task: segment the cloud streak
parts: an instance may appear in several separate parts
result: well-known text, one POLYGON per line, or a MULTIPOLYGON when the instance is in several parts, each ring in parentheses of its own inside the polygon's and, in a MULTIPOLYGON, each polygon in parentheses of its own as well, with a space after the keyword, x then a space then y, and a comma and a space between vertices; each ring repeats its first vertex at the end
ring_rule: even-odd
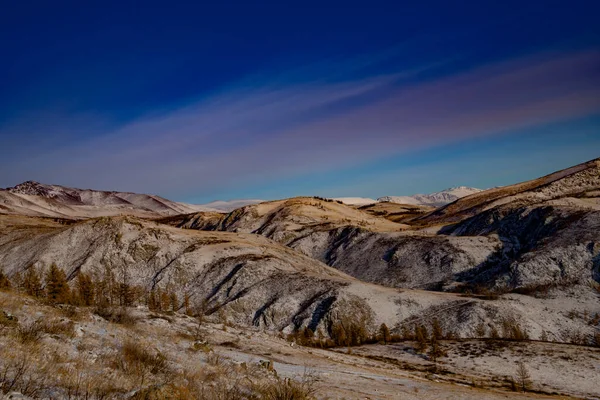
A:
MULTIPOLYGON (((158 111, 122 126, 108 130, 91 139, 81 139, 74 143, 50 143, 16 151, 0 163, 2 170, 0 177, 7 184, 33 178, 46 182, 111 189, 159 193, 176 197, 202 195, 243 184, 262 183, 290 176, 299 176, 325 169, 343 169, 385 157, 443 144, 501 134, 509 130, 594 114, 600 110, 600 52, 584 51, 579 53, 546 54, 498 63, 416 84, 410 84, 406 73, 401 73, 333 83, 322 80, 293 84, 251 82, 239 87, 233 87, 178 109, 158 111)), ((3 140, 25 135, 27 123, 0 129, 3 140)), ((89 126, 103 126, 103 121, 90 118, 89 126)), ((61 132, 61 125, 47 127, 52 132, 61 132)), ((79 117, 77 127, 84 132, 79 117)))

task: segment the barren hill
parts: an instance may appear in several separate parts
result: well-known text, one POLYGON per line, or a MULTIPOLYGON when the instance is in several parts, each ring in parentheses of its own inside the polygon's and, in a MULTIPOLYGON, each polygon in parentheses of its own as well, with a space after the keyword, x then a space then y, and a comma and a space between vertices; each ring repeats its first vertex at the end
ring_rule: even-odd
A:
POLYGON ((415 290, 400 291, 359 281, 293 250, 257 235, 225 232, 207 232, 178 229, 130 217, 100 218, 64 225, 47 220, 13 216, 0 216, 0 263, 5 273, 13 280, 30 268, 43 272, 53 263, 64 269, 70 282, 82 271, 100 280, 127 285, 135 289, 142 303, 150 291, 159 289, 175 293, 180 300, 187 298, 193 307, 200 307, 210 314, 222 311, 231 321, 244 326, 260 326, 272 331, 292 332, 305 326, 329 336, 333 326, 343 320, 360 322, 373 333, 383 321, 399 334, 405 326, 437 318, 445 330, 461 337, 474 337, 476 325, 482 322, 501 330, 501 321, 516 321, 532 335, 539 336, 544 332, 559 341, 569 341, 574 328, 590 336, 593 330, 584 319, 568 320, 566 313, 575 308, 588 314, 593 312, 593 295, 583 293, 576 298, 542 299, 516 294, 504 296, 492 301, 449 293, 440 293, 415 290))
POLYGON ((211 208, 170 201, 159 196, 124 192, 104 191, 70 188, 57 185, 47 185, 31 181, 27 181, 14 187, 0 190, 0 213, 37 216, 68 218, 90 218, 94 217, 124 214, 135 215, 142 217, 153 217, 173 215, 202 211, 215 211, 211 208))
POLYGON ((598 171, 598 159, 533 181, 473 194, 423 216, 422 209, 407 210, 406 206, 381 203, 356 209, 334 202, 308 198, 300 198, 264 203, 239 209, 219 220, 218 215, 198 214, 178 222, 178 226, 199 229, 237 231, 264 235, 361 280, 392 287, 457 291, 490 290, 500 292, 523 291, 534 292, 548 287, 567 288, 581 284, 586 289, 588 281, 600 282, 600 240, 599 233, 600 213, 597 196, 600 190, 600 175, 598 171), (411 216, 400 219, 405 224, 394 224, 383 219, 385 208, 400 207, 411 216), (451 221, 463 221, 452 226, 451 221))
POLYGON ((467 196, 440 208, 420 219, 420 223, 433 224, 442 224, 455 223, 482 212, 502 205, 511 204, 513 208, 544 203, 555 205, 575 206, 598 209, 600 203, 598 199, 600 187, 600 159, 595 159, 548 175, 540 178, 513 185, 490 189, 467 196))

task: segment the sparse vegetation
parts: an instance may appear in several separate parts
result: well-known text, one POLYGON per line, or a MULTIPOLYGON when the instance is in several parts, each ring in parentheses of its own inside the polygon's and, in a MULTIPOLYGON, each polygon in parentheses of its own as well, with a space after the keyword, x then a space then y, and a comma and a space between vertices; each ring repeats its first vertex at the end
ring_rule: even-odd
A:
POLYGON ((516 376, 515 378, 519 389, 524 392, 530 389, 531 383, 531 377, 529 372, 526 366, 523 362, 518 362, 516 370, 516 376))

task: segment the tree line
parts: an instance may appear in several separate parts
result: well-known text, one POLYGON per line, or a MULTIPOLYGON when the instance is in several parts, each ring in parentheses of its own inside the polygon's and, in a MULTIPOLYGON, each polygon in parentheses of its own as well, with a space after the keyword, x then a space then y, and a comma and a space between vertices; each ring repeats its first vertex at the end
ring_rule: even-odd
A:
POLYGON ((54 305, 62 304, 80 306, 115 307, 129 307, 137 305, 146 305, 151 311, 164 312, 174 312, 183 311, 189 315, 193 314, 190 304, 190 297, 186 294, 181 300, 172 288, 160 289, 162 288, 148 289, 140 286, 129 284, 126 273, 119 279, 108 269, 100 276, 78 271, 70 284, 64 271, 53 262, 45 272, 32 265, 23 272, 15 273, 10 279, 0 268, 0 290, 16 290, 54 305))

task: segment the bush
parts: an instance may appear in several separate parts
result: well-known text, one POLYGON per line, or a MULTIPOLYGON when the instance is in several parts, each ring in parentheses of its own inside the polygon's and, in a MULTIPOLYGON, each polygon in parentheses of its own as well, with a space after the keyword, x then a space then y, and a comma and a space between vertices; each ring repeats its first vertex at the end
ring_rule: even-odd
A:
POLYGON ((100 305, 94 309, 94 313, 99 316, 110 322, 121 324, 127 326, 133 326, 137 322, 137 318, 134 317, 126 307, 112 307, 104 305, 100 305))
POLYGON ((41 324, 41 327, 44 332, 51 335, 60 335, 71 338, 75 336, 74 325, 73 321, 65 320, 60 320, 57 319, 41 324))
POLYGON ((35 343, 40 340, 44 332, 44 327, 42 322, 38 320, 31 322, 20 325, 17 329, 17 337, 19 341, 23 344, 35 343))
POLYGON ((507 339, 518 340, 528 340, 529 336, 526 330, 522 328, 516 320, 511 318, 507 318, 502 320, 502 324, 503 338, 507 339))
POLYGON ((315 385, 316 379, 314 375, 308 371, 305 371, 301 381, 297 381, 288 378, 284 379, 277 379, 276 381, 267 383, 259 386, 255 388, 255 392, 264 400, 310 400, 315 399, 315 395, 317 391, 315 385))
POLYGON ((117 357, 115 361, 117 368, 132 376, 138 380, 141 387, 151 375, 164 374, 169 373, 168 363, 166 358, 162 353, 158 352, 153 353, 139 343, 131 341, 127 341, 122 345, 121 352, 121 357, 117 357))

